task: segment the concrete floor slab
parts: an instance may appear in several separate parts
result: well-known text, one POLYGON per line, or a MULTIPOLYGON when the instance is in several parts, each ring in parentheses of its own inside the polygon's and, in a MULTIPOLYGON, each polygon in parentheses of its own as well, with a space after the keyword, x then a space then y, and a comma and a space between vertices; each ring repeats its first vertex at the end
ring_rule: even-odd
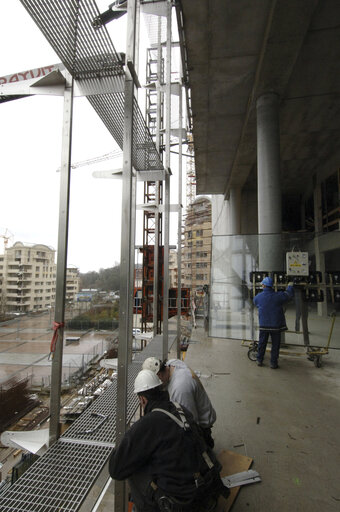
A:
MULTIPOLYGON (((338 439, 338 427, 340 423, 340 353, 333 351, 323 359, 323 366, 317 369, 305 354, 297 357, 281 355, 279 370, 272 370, 269 365, 269 354, 266 355, 265 366, 259 367, 247 357, 247 347, 237 340, 210 338, 201 326, 192 332, 192 342, 185 356, 185 362, 200 375, 201 380, 216 409, 217 420, 213 430, 216 452, 220 453, 224 450, 231 450, 254 459, 252 467, 261 474, 262 482, 242 487, 233 507, 233 512, 240 512, 245 510, 286 512, 290 510, 297 512, 339 511, 340 491, 338 483, 338 462, 340 458, 340 447, 338 439)), ((108 512, 112 510, 114 498, 114 486, 112 483, 97 511, 108 512)), ((173 349, 168 358, 177 357, 173 349)))
POLYGON ((0 353, 5 351, 14 349, 14 350, 21 344, 20 341, 15 341, 17 342, 11 341, 0 341, 0 353))
POLYGON ((269 368, 269 356, 267 354, 264 367, 259 367, 247 358, 247 350, 239 341, 223 339, 209 338, 201 327, 193 332, 192 338, 197 342, 189 346, 185 361, 190 367, 201 373, 201 379, 216 409, 217 420, 213 430, 217 452, 227 449, 252 457, 254 461, 252 468, 260 473, 263 482, 243 487, 233 507, 234 512, 246 510, 266 511, 273 510, 286 512, 287 510, 317 512, 321 510, 334 511, 339 510, 340 492, 337 475, 340 452, 338 437, 338 426, 340 422, 340 362, 337 357, 326 359, 322 368, 317 368, 305 357, 280 357, 280 367, 277 371, 269 368))
POLYGON ((17 352, 6 352, 0 354, 0 361, 1 365, 14 365, 12 364, 21 365, 31 365, 35 364, 37 360, 47 356, 44 354, 21 353, 17 352))
MULTIPOLYGON (((50 351, 50 341, 45 340, 41 340, 32 342, 28 340, 26 341, 21 340, 21 341, 9 343, 6 352, 9 353, 24 353, 39 354, 44 353, 48 355, 50 351)), ((2 352, 3 344, 4 343, 0 342, 0 352, 2 352)), ((0 353, 0 363, 1 361, 1 355, 0 353)))

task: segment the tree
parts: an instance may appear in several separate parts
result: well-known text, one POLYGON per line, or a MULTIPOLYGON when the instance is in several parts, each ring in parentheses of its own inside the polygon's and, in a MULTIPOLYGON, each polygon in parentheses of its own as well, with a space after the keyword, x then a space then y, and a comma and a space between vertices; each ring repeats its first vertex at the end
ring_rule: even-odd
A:
POLYGON ((120 265, 111 268, 105 269, 100 269, 99 272, 93 271, 88 272, 80 275, 80 280, 81 288, 90 288, 97 289, 100 291, 112 291, 119 290, 120 286, 120 265))

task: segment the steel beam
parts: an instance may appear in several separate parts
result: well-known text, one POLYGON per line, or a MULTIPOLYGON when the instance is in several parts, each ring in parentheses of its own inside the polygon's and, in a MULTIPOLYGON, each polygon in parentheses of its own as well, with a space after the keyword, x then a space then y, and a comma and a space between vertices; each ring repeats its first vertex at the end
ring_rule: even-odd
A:
POLYGON ((66 281, 67 255, 68 241, 69 207, 71 160, 72 126, 73 110, 73 79, 69 72, 65 71, 66 82, 64 96, 64 107, 62 141, 62 148, 60 182, 59 218, 57 261, 56 277, 55 322, 55 328, 60 327, 56 330, 57 338, 52 363, 51 389, 50 396, 50 415, 51 415, 49 432, 50 444, 55 443, 59 437, 60 433, 60 426, 59 422, 60 410, 61 377, 62 372, 64 320, 66 281))
POLYGON ((178 176, 178 231, 177 254, 177 276, 178 280, 177 285, 177 358, 180 359, 180 349, 181 327, 181 263, 182 259, 181 257, 182 223, 182 153, 182 139, 183 141, 182 132, 183 121, 182 90, 182 84, 179 84, 179 145, 178 176))
POLYGON ((169 172, 166 176, 165 180, 164 201, 164 270, 163 293, 163 358, 166 358, 168 353, 168 311, 169 289, 169 229, 170 207, 170 142, 171 120, 171 24, 172 4, 171 0, 167 0, 167 24, 166 59, 166 116, 165 167, 169 172))
MULTIPOLYGON (((154 272, 153 295, 153 333, 155 337, 158 333, 158 311, 159 289, 159 256, 160 234, 160 214, 158 208, 155 212, 155 233, 154 256, 154 272)), ((161 119, 161 97, 162 93, 160 89, 162 56, 161 35, 161 28, 162 20, 159 15, 157 20, 158 24, 158 39, 157 43, 158 47, 157 58, 157 84, 156 82, 157 98, 156 125, 156 147, 158 154, 160 147, 161 119)), ((156 190, 155 198, 156 206, 159 206, 160 202, 160 183, 156 182, 155 184, 156 190)))
MULTIPOLYGON (((132 163, 133 139, 134 82, 132 76, 127 71, 125 79, 124 126, 123 151, 123 176, 122 199, 121 242, 120 285, 119 332, 118 357, 116 435, 117 445, 121 440, 126 432, 127 412, 127 395, 129 347, 132 343, 132 328, 133 294, 130 287, 133 280, 134 256, 134 229, 132 225, 135 217, 133 199, 135 194, 134 189, 132 163)), ((136 0, 129 0, 128 5, 128 10, 126 56, 126 61, 134 62, 135 50, 136 20, 136 0)), ((115 499, 114 508, 115 512, 126 512, 127 508, 125 483, 115 481, 115 499)))

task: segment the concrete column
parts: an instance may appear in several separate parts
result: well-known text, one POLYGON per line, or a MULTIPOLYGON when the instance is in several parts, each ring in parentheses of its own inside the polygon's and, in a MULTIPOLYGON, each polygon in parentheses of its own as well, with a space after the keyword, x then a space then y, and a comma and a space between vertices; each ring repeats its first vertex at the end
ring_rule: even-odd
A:
POLYGON ((229 211, 230 233, 232 235, 237 235, 241 234, 241 188, 232 188, 230 191, 229 205, 230 207, 229 211))
POLYGON ((258 221, 259 243, 259 270, 268 271, 283 270, 284 255, 282 254, 281 243, 282 216, 281 205, 280 160, 280 141, 279 118, 279 96, 274 93, 267 93, 258 98, 257 103, 257 156, 258 178, 258 221))
MULTIPOLYGON (((316 270, 321 272, 324 280, 325 278, 325 257, 324 253, 320 251, 319 237, 322 233, 323 228, 322 225, 322 202, 321 185, 316 183, 314 185, 313 197, 314 199, 314 219, 315 227, 314 240, 315 254, 316 270)), ((325 301, 317 303, 317 311, 319 316, 327 316, 327 294, 326 289, 324 289, 325 301)))

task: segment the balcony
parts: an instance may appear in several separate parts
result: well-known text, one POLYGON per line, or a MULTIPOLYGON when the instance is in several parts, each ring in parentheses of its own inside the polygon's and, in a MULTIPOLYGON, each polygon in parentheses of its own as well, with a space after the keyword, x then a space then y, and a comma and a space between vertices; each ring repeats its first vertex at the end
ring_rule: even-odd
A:
POLYGON ((16 299, 17 300, 12 299, 12 300, 7 299, 6 305, 8 306, 6 307, 13 305, 18 306, 25 305, 29 305, 30 303, 30 299, 27 297, 23 297, 18 300, 16 299))

